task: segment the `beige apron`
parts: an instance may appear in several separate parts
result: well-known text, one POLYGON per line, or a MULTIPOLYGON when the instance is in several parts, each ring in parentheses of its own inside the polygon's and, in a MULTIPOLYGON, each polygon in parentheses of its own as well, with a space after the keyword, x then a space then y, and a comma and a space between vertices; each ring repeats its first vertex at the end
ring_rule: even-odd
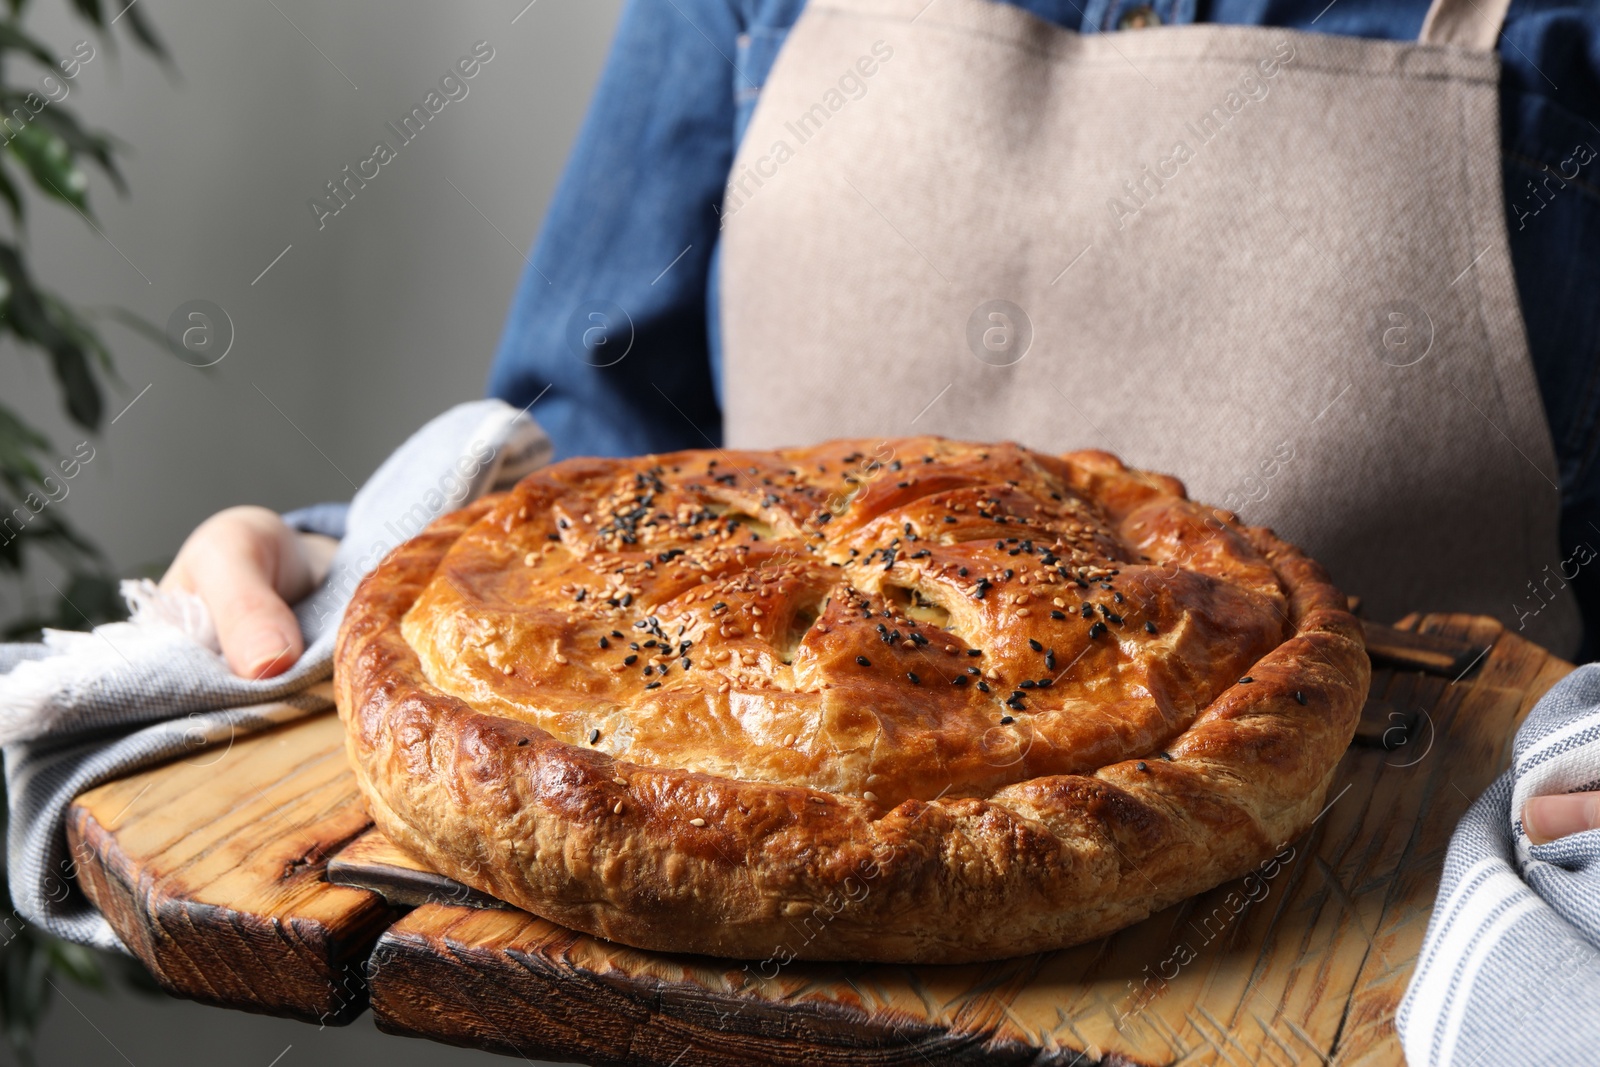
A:
POLYGON ((1503 220, 1494 43, 1509 0, 1434 0, 1420 43, 1375 41, 1258 27, 1189 26, 1083 36, 986 0, 810 0, 773 67, 729 178, 720 263, 727 441, 738 448, 928 433, 971 439, 1010 439, 1042 449, 1108 448, 1133 465, 1179 475, 1197 499, 1231 508, 1308 549, 1379 620, 1415 610, 1486 612, 1563 654, 1573 652, 1580 629, 1574 602, 1560 582, 1554 452, 1526 347, 1503 220))

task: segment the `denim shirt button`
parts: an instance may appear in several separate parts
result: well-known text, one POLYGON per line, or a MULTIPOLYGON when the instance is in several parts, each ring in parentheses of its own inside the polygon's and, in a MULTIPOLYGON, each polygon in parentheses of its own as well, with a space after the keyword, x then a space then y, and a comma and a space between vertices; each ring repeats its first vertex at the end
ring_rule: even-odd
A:
POLYGON ((1118 30, 1133 30, 1158 26, 1162 23, 1160 18, 1150 5, 1139 5, 1124 11, 1118 20, 1117 25, 1118 30))

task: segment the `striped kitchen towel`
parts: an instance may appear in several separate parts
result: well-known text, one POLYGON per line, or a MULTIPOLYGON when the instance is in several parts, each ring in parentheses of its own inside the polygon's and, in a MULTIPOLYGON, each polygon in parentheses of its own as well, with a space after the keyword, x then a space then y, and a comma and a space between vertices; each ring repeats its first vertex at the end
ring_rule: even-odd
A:
POLYGON ((1519 815, 1528 797, 1600 789, 1600 663, 1576 669, 1537 704, 1516 736, 1511 768, 1470 808, 1454 835, 1445 862, 1442 881, 1419 961, 1396 1021, 1411 1065, 1558 1065, 1600 1064, 1600 830, 1587 831, 1541 845, 1532 844, 1523 831, 1519 815))
POLYGON ((43 644, 0 644, 0 733, 10 814, 6 845, 11 894, 22 919, 63 938, 111 950, 127 950, 78 887, 65 833, 65 814, 73 798, 92 786, 174 758, 213 760, 212 750, 239 735, 332 707, 328 686, 336 628, 356 584, 394 547, 443 514, 495 489, 504 488, 551 457, 550 441, 528 415, 496 399, 461 404, 428 422, 387 459, 356 494, 327 581, 295 608, 308 650, 287 673, 255 682, 233 676, 220 654, 208 614, 197 598, 160 592, 150 583, 124 583, 134 617, 84 633, 47 630, 43 644))

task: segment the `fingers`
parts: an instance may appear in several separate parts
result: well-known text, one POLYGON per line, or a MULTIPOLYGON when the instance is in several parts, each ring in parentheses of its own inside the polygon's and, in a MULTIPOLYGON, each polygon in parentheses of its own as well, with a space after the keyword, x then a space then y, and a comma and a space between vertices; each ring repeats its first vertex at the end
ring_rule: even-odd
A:
POLYGON ((1600 827, 1600 793, 1587 792, 1552 796, 1533 797, 1526 802, 1522 815, 1523 829, 1535 844, 1542 844, 1575 833, 1600 827))
POLYGON ((198 595, 211 613, 229 669, 243 677, 257 679, 275 676, 290 668, 304 651, 300 630, 288 603, 309 591, 312 575, 300 539, 275 513, 262 508, 234 508, 217 514, 197 528, 183 546, 161 585, 184 589, 198 595))

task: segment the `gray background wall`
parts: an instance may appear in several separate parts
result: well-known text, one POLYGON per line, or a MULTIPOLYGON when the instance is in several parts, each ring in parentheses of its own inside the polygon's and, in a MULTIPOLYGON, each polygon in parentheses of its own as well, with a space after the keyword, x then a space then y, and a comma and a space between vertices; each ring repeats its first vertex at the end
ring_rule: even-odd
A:
MULTIPOLYGON (((139 0, 176 58, 176 80, 130 46, 111 51, 65 14, 65 0, 35 0, 29 24, 61 53, 88 38, 99 52, 74 85, 69 101, 86 121, 126 140, 127 200, 95 177, 90 190, 104 238, 67 208, 35 204, 27 239, 39 279, 82 305, 121 305, 161 325, 180 303, 202 297, 225 308, 237 331, 232 352, 210 370, 196 370, 117 325, 105 326, 125 388, 108 397, 108 419, 150 386, 94 443, 97 453, 60 507, 125 570, 168 558, 199 519, 227 505, 251 501, 282 509, 320 500, 343 499, 421 421, 452 403, 479 395, 516 279, 591 93, 621 0, 536 0, 512 23, 527 0, 349 0, 331 5, 302 0, 139 0), (451 103, 320 233, 305 202, 346 164, 354 164, 479 39, 496 49, 464 100, 451 103), (251 282, 288 244, 293 248, 255 285, 251 282)), ((44 1064, 267 1064, 290 1044, 278 1067, 326 1063, 492 1062, 487 1056, 376 1035, 368 1021, 339 1033, 170 1001, 157 1005, 64 988, 77 1007, 58 1001, 40 1052, 44 1064)), ((65 456, 82 436, 67 426, 43 359, 13 349, 0 353, 0 396, 53 437, 65 456)), ((17 606, 18 589, 0 584, 0 614, 17 606)))

